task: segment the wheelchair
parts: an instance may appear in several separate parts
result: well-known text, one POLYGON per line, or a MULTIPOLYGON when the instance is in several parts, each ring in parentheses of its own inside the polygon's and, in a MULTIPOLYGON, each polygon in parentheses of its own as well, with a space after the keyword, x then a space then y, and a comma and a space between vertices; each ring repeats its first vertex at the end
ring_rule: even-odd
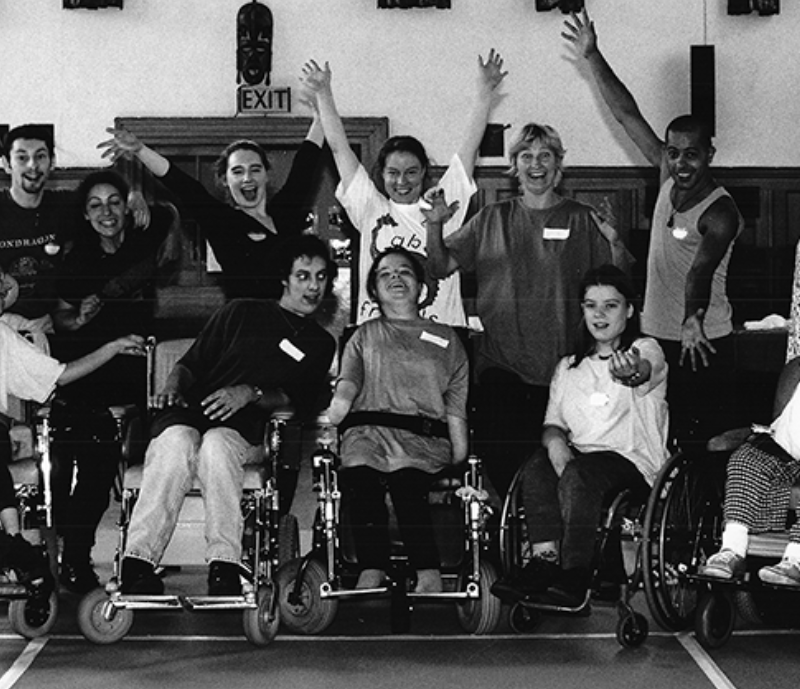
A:
MULTIPOLYGON (((133 623, 135 610, 181 611, 242 611, 244 632, 247 639, 256 646, 266 646, 274 639, 280 622, 273 578, 278 565, 295 557, 299 550, 298 524, 292 515, 280 516, 277 476, 285 430, 292 422, 292 411, 280 410, 273 414, 267 426, 261 463, 246 465, 241 509, 244 519, 241 568, 244 573, 242 596, 195 596, 123 594, 120 589, 122 563, 131 516, 140 491, 143 472, 142 464, 127 465, 121 476, 121 503, 118 527, 118 543, 113 564, 113 574, 106 587, 89 593, 80 602, 77 615, 79 628, 88 640, 100 645, 116 643, 127 634, 133 623)), ((196 481, 184 502, 176 529, 160 564, 162 568, 205 563, 197 554, 205 551, 203 530, 205 521, 199 487, 196 481)), ((157 343, 151 338, 148 342, 148 383, 150 392, 160 389, 160 384, 174 364, 191 345, 190 339, 157 343)))
MULTIPOLYGON (((589 613, 593 602, 614 602, 618 612, 616 637, 621 646, 628 648, 638 647, 646 641, 649 633, 648 619, 632 607, 631 600, 634 594, 644 586, 644 570, 642 566, 643 519, 647 496, 626 489, 607 497, 603 513, 599 521, 591 569, 591 583, 582 602, 576 607, 546 604, 521 594, 508 601, 510 605, 508 619, 510 628, 517 633, 531 633, 539 626, 545 614, 557 614, 581 616, 589 613), (605 590, 614 594, 614 601, 606 601, 605 590)), ((531 544, 528 539, 522 492, 523 466, 515 474, 504 502, 500 522, 500 557, 505 576, 511 578, 529 562, 532 556, 531 544)))
POLYGON ((365 597, 390 596, 392 633, 409 631, 412 603, 423 601, 454 601, 458 622, 467 633, 479 635, 492 633, 500 619, 501 601, 489 592, 497 576, 494 566, 485 557, 488 546, 486 523, 489 513, 483 489, 480 459, 471 454, 461 475, 450 477, 436 483, 429 494, 436 538, 442 563, 443 593, 416 593, 411 590, 412 571, 399 543, 393 543, 392 560, 387 574, 388 584, 368 589, 355 589, 354 584, 359 573, 351 533, 347 523, 347 503, 339 484, 340 461, 336 453, 337 435, 335 429, 323 415, 318 421, 317 447, 312 456, 312 479, 318 505, 313 527, 311 550, 307 554, 284 565, 277 574, 279 604, 282 625, 294 633, 309 635, 321 633, 334 621, 340 599, 365 597))
POLYGON ((714 485, 694 489, 697 495, 704 494, 707 523, 695 532, 696 542, 700 543, 697 565, 686 568, 686 587, 693 587, 694 614, 687 622, 693 624, 696 638, 706 648, 713 649, 721 647, 730 640, 738 619, 750 624, 785 621, 789 615, 794 615, 796 624, 798 608, 795 588, 765 583, 758 578, 757 572, 763 566, 780 560, 789 539, 788 528, 800 509, 800 482, 793 484, 786 520, 787 527, 785 532, 750 533, 747 551, 747 572, 742 580, 724 581, 702 575, 697 569, 707 557, 719 550, 722 538, 725 471, 727 460, 735 449, 750 435, 750 429, 735 429, 714 438, 709 442, 709 450, 720 455, 715 459, 720 468, 715 477, 714 485))
MULTIPOLYGON (((14 460, 9 467, 17 497, 21 528, 27 540, 44 549, 49 559, 54 583, 57 575, 57 542, 53 522, 50 446, 51 442, 50 409, 46 406, 35 409, 30 403, 22 403, 20 407, 26 419, 12 426, 11 433, 14 460)), ((8 600, 8 620, 13 632, 30 639, 40 637, 51 631, 57 619, 59 604, 56 588, 41 590, 18 583, 12 570, 5 568, 0 571, 0 599, 8 600)))

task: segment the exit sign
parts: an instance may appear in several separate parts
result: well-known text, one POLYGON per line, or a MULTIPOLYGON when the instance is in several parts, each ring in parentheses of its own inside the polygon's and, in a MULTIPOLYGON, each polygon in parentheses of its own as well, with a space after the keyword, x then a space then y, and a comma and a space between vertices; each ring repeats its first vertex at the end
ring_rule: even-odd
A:
POLYGON ((237 110, 239 114, 252 114, 256 115, 272 113, 291 113, 291 91, 290 87, 278 88, 273 88, 262 86, 254 86, 244 85, 239 87, 237 94, 237 110))

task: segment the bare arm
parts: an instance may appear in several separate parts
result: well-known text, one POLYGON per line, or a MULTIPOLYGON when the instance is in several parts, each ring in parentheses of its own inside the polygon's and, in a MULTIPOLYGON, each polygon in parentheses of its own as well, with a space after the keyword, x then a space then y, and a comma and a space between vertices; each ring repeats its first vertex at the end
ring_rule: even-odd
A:
POLYGON ((444 191, 440 189, 433 189, 425 194, 425 199, 432 208, 422 210, 425 217, 426 232, 427 270, 433 277, 444 278, 459 268, 459 264, 444 243, 443 234, 443 226, 456 210, 459 202, 454 202, 448 206, 444 197, 444 191))
POLYGON ((168 159, 142 143, 135 134, 124 129, 107 128, 106 132, 112 135, 111 139, 102 142, 96 147, 103 150, 102 157, 110 159, 112 163, 117 161, 121 157, 127 157, 136 156, 147 169, 156 177, 162 177, 167 174, 170 164, 168 159))
POLYGON ((82 327, 96 316, 103 304, 97 295, 93 294, 84 298, 81 302, 80 307, 75 307, 60 298, 55 311, 52 314, 52 319, 57 330, 64 331, 75 331, 82 327))
POLYGON ((328 418, 332 424, 338 425, 342 422, 349 412, 353 402, 358 393, 359 389, 352 381, 342 379, 337 382, 332 400, 328 410, 328 418))
POLYGON ((143 337, 130 335, 105 344, 93 352, 81 358, 67 364, 57 382, 59 386, 68 384, 86 376, 93 372, 119 354, 126 354, 140 356, 145 356, 143 337))
POLYGON ((303 83, 315 100, 316 108, 325 138, 332 151, 337 168, 343 184, 347 188, 355 176, 360 163, 349 143, 342 121, 336 106, 331 87, 332 74, 328 62, 322 69, 315 61, 311 60, 303 66, 303 83))
POLYGON ((561 428, 556 426, 548 425, 544 427, 542 435, 542 445, 546 450, 551 463, 557 475, 561 476, 567 464, 573 457, 572 451, 569 445, 566 432, 561 428))
POLYGON ((695 370, 699 362, 708 367, 710 354, 717 352, 706 336, 703 324, 704 316, 710 300, 713 275, 737 234, 739 223, 739 217, 731 198, 725 197, 713 203, 705 212, 699 221, 698 228, 703 235, 692 265, 687 275, 685 290, 685 305, 682 335, 681 366, 688 355, 692 369, 695 370))
POLYGON ((475 102, 468 121, 467 127, 459 153, 461 161, 468 176, 472 176, 477 155, 488 121, 491 110, 497 99, 496 91, 508 72, 502 71, 503 59, 498 53, 491 49, 486 61, 479 55, 479 83, 475 102))
POLYGON ((572 45, 578 57, 586 61, 603 100, 631 139, 651 164, 661 169, 663 143, 644 118, 632 94, 617 76, 599 49, 593 23, 585 9, 580 15, 572 14, 570 20, 565 21, 562 37, 572 45))
POLYGON ((447 425, 452 448, 453 462, 459 463, 465 460, 468 454, 468 429, 467 420, 453 415, 447 414, 447 425))

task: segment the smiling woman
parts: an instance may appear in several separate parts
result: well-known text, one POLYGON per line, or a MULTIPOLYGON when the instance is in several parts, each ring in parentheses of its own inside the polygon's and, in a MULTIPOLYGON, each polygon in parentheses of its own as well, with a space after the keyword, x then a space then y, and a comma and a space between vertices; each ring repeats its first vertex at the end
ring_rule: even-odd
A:
POLYGON ((215 165, 216 180, 226 191, 228 203, 219 200, 197 180, 183 171, 168 159, 142 143, 131 131, 121 128, 107 130, 113 137, 98 146, 105 149, 103 155, 115 161, 119 158, 135 156, 154 175, 177 196, 186 215, 195 220, 211 246, 223 272, 223 285, 227 299, 242 298, 279 298, 282 293, 282 285, 275 259, 284 243, 303 231, 314 191, 313 182, 320 157, 323 138, 322 131, 315 117, 304 141, 295 155, 291 170, 285 184, 272 198, 267 198, 270 164, 263 147, 251 140, 237 140, 223 150, 215 165))

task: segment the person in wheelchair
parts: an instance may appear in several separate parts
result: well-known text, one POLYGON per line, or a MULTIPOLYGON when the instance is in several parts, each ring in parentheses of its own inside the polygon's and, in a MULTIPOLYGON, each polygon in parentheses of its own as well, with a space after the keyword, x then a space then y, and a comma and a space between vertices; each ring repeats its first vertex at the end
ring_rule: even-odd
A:
POLYGON ((368 295, 380 305, 381 315, 362 324, 347 343, 328 416, 341 432, 342 485, 347 491, 357 559, 361 569, 356 588, 375 588, 381 585, 390 561, 389 518, 385 502, 386 491, 390 493, 409 562, 417 577, 416 593, 434 593, 442 591, 439 553, 434 539, 428 496, 433 477, 443 469, 466 459, 468 448, 466 409, 468 386, 468 357, 454 329, 420 317, 419 305, 425 280, 424 268, 412 253, 401 247, 392 247, 377 255, 367 276, 368 295))
POLYGON ((161 410, 153 420, 140 493, 132 514, 122 566, 122 592, 128 594, 161 594, 164 584, 155 572, 175 528, 185 496, 196 476, 201 483, 206 519, 206 559, 209 563, 208 590, 210 596, 241 596, 240 562, 243 521, 240 505, 246 463, 260 461, 265 427, 271 410, 292 405, 301 419, 315 412, 335 350, 335 340, 312 317, 331 290, 337 269, 324 242, 313 236, 300 236, 286 243, 280 263, 284 291, 279 301, 247 299, 231 301, 214 314, 187 353, 179 360, 153 403, 161 410))
POLYGON ((493 591, 498 595, 529 595, 542 604, 575 608, 582 606, 591 582, 596 533, 605 498, 626 489, 639 493, 646 492, 667 457, 668 412, 665 399, 667 368, 662 350, 654 338, 640 336, 634 288, 626 275, 614 266, 606 265, 588 271, 581 284, 583 318, 577 352, 561 359, 552 378, 543 434, 543 445, 522 468, 522 497, 532 558, 520 572, 496 583, 493 591))
MULTIPOLYGON (((90 374, 121 353, 144 356, 144 339, 138 336, 129 335, 104 344, 98 349, 70 363, 62 363, 44 353, 4 322, 0 322, 0 417, 8 411, 8 395, 43 403, 47 401, 58 386, 66 385, 90 374)), ((17 501, 11 474, 8 466, 11 460, 11 445, 8 425, 0 418, 0 527, 0 566, 16 569, 19 580, 24 583, 53 586, 48 560, 41 550, 28 543, 21 535, 17 501)), ((17 290, 14 278, 0 269, 0 315, 12 302, 17 290)))
MULTIPOLYGON (((750 533, 784 532, 793 489, 800 481, 800 358, 795 358, 786 364, 779 381, 774 408, 776 418, 769 427, 754 427, 754 431, 733 453, 727 465, 723 513, 724 521, 721 550, 711 556, 697 571, 702 575, 723 580, 738 580, 744 577, 746 570, 746 557, 750 533)), ((758 572, 759 579, 767 583, 800 588, 800 521, 795 520, 789 529, 789 539, 780 562, 762 567, 758 572)))

